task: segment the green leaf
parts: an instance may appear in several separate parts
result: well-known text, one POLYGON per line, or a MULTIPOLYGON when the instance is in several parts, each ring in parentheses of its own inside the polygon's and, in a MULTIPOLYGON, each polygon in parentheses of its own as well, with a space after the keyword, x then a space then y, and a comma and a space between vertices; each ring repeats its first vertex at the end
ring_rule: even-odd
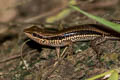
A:
POLYGON ((52 23, 60 20, 64 18, 69 15, 72 11, 72 9, 67 9, 69 8, 62 10, 61 12, 56 15, 48 17, 46 20, 47 23, 52 23))
POLYGON ((96 16, 90 14, 86 12, 75 6, 71 5, 69 6, 74 9, 75 10, 76 10, 85 15, 89 17, 90 18, 94 19, 100 23, 104 24, 105 26, 110 28, 118 32, 120 32, 120 24, 117 24, 104 19, 105 18, 103 18, 96 16))
POLYGON ((110 74, 114 72, 114 70, 110 70, 110 71, 97 75, 91 78, 85 80, 95 80, 99 78, 104 77, 106 75, 110 74))
MULTIPOLYGON (((68 16, 68 15, 74 10, 70 8, 66 8, 62 10, 57 14, 49 17, 46 19, 47 24, 48 23, 53 23, 62 19, 68 16)), ((69 3, 65 5, 73 5, 77 4, 76 0, 70 0, 67 2, 69 3)))
POLYGON ((118 71, 114 70, 114 72, 112 72, 112 73, 108 80, 118 80, 118 71))

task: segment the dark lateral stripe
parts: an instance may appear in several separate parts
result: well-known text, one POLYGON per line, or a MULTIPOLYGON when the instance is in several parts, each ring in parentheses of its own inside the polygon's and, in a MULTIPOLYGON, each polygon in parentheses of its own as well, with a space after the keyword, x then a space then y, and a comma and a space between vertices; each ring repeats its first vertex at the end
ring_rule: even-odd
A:
POLYGON ((34 37, 38 37, 42 39, 53 40, 61 40, 67 37, 78 35, 82 35, 80 36, 85 35, 100 35, 104 34, 99 32, 88 30, 79 30, 81 31, 77 31, 66 33, 64 34, 51 37, 40 36, 39 34, 34 34, 33 33, 34 37))

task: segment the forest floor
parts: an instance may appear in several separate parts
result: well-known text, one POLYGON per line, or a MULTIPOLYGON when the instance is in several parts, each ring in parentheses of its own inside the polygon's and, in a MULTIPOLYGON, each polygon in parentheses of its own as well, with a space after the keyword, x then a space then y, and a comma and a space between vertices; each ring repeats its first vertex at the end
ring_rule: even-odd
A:
MULTIPOLYGON (((73 44, 73 49, 74 53, 72 55, 68 56, 67 56, 58 64, 55 48, 47 46, 43 46, 29 39, 29 41, 25 43, 28 39, 28 37, 23 33, 24 28, 34 25, 37 25, 33 23, 37 23, 38 27, 39 25, 40 24, 45 25, 47 24, 43 24, 52 16, 55 16, 61 12, 61 11, 66 9, 68 4, 69 0, 8 0, 3 0, 5 1, 0 1, 0 53, 0 80, 84 80, 88 78, 92 77, 96 75, 107 71, 112 69, 119 68, 120 64, 120 41, 111 41, 109 40, 99 45, 98 44, 99 49, 102 53, 102 54, 99 61, 96 57, 96 55, 97 55, 93 49, 89 46, 90 42, 77 42, 73 44)), ((94 15, 96 15, 104 18, 109 20, 112 19, 119 20, 120 18, 120 1, 118 0, 77 0, 77 6, 83 10, 94 15)), ((46 27, 53 28, 59 28, 61 23, 62 25, 63 23, 63 28, 67 28, 71 26, 89 24, 98 24, 97 22, 83 15, 76 11, 74 11, 62 18, 57 21, 53 21, 57 25, 48 26, 46 27), (64 26, 64 24, 66 25, 68 26, 64 26)), ((61 52, 62 52, 65 47, 63 47, 62 49, 61 47, 61 52)), ((67 54, 68 50, 64 53, 67 54)), ((102 77, 101 79, 98 80, 102 80, 102 77)))

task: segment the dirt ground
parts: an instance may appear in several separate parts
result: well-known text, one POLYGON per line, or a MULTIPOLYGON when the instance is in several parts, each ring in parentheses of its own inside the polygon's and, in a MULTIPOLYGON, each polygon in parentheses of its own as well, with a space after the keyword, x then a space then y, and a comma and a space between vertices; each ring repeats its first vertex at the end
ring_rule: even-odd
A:
MULTIPOLYGON (((67 27, 76 25, 93 24, 98 24, 97 22, 83 15, 76 11, 73 11, 66 16, 63 17, 58 20, 54 21, 54 24, 50 24, 53 26, 46 26, 46 20, 50 18, 51 16, 55 16, 60 13, 68 7, 69 0, 4 0, 0 0, 0 80, 84 80, 88 78, 92 77, 96 75, 112 69, 119 68, 120 64, 120 41, 111 41, 109 40, 99 45, 98 44, 99 49, 102 53, 102 54, 99 61, 96 57, 96 55, 97 55, 93 49, 89 46, 90 42, 77 42, 73 44, 73 49, 74 53, 72 55, 68 56, 67 56, 59 62, 57 60, 56 52, 54 47, 44 46, 37 43, 29 39, 23 32, 24 28, 34 25, 39 25, 37 26, 43 25, 42 27, 56 28, 59 29, 61 23, 64 28, 69 28, 67 27)), ((77 6, 83 10, 92 14, 102 17, 106 19, 112 19, 119 20, 120 18, 120 1, 118 0, 76 0, 77 2, 77 6)), ((61 47, 61 52, 63 51, 65 47, 63 47, 62 49, 61 47)), ((65 54, 69 53, 68 49, 65 53, 65 54)), ((102 80, 102 77, 101 79, 98 80, 102 80)))

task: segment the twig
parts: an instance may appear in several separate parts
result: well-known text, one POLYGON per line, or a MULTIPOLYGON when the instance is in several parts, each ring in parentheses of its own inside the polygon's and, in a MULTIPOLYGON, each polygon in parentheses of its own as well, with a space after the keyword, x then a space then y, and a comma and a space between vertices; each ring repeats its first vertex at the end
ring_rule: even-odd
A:
POLYGON ((68 5, 67 6, 68 0, 62 0, 62 6, 56 8, 51 11, 49 11, 45 13, 32 17, 25 20, 22 22, 26 22, 27 23, 35 21, 44 17, 52 15, 57 12, 67 7, 68 5))
MULTIPOLYGON (((0 64, 3 63, 16 59, 21 58, 21 54, 13 56, 12 56, 3 60, 0 61, 0 64)), ((27 53, 30 54, 36 51, 37 50, 33 50, 29 52, 27 53)), ((22 54, 23 57, 28 54, 22 54)))
POLYGON ((60 64, 62 60, 63 59, 59 60, 58 61, 57 63, 55 62, 56 63, 54 67, 53 65, 54 68, 49 72, 48 73, 45 77, 44 76, 42 80, 48 80, 48 77, 57 69, 60 64))

